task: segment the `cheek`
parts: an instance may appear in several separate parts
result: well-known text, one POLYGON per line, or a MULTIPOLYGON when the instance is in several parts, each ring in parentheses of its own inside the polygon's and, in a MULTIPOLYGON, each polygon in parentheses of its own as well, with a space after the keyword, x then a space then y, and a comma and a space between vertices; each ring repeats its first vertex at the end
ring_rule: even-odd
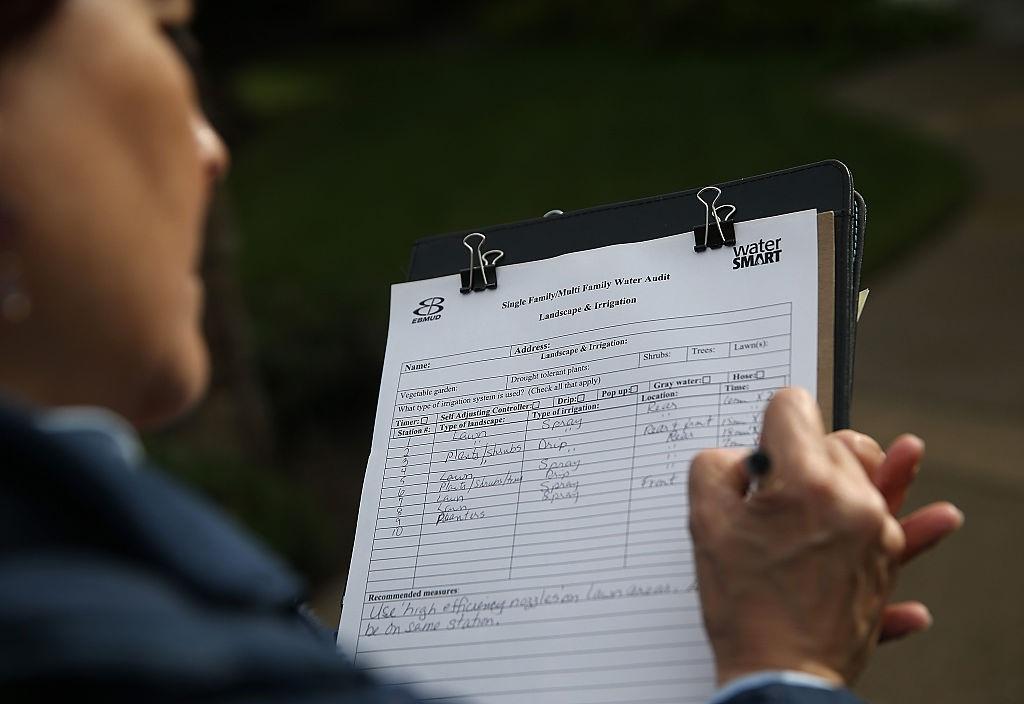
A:
POLYGON ((111 246, 110 255, 138 272, 137 296, 148 290, 153 304, 171 318, 176 307, 186 316, 194 314, 195 305, 192 278, 200 253, 202 221, 205 203, 199 151, 193 128, 193 109, 185 75, 170 51, 156 40, 134 45, 132 54, 137 69, 109 74, 109 61, 96 66, 97 103, 101 112, 97 119, 106 126, 103 136, 96 136, 106 154, 116 155, 116 171, 109 173, 109 181, 98 186, 97 201, 107 204, 106 211, 110 219, 108 236, 111 246))
POLYGON ((135 86, 121 84, 123 102, 111 100, 112 145, 119 143, 123 156, 120 186, 105 193, 112 201, 109 233, 97 233, 97 237, 109 241, 108 261, 118 263, 124 275, 110 291, 121 298, 120 320, 109 320, 134 331, 134 339, 124 346, 126 354, 136 356, 125 364, 136 364, 144 376, 139 410, 133 414, 138 422, 154 423, 176 414, 194 402, 205 387, 207 375, 206 347, 201 334, 202 289, 198 275, 205 197, 198 146, 193 131, 192 106, 173 70, 165 75, 156 70, 135 86))
POLYGON ((163 254, 172 256, 179 251, 193 262, 198 253, 198 235, 205 205, 205 187, 198 144, 195 134, 191 99, 173 68, 156 64, 155 74, 118 84, 118 89, 109 102, 110 148, 120 150, 126 158, 124 177, 132 181, 122 182, 123 194, 133 193, 136 209, 146 213, 144 222, 167 228, 168 239, 158 240, 164 233, 154 229, 149 240, 156 248, 164 248, 163 254))
MULTIPOLYGON (((0 175, 1 191, 14 197, 26 226, 17 243, 27 263, 26 281, 34 298, 38 345, 54 369, 67 368, 125 388, 124 394, 134 396, 150 418, 171 416, 198 393, 206 377, 205 353, 199 330, 202 297, 195 274, 200 254, 205 192, 198 149, 192 129, 192 104, 180 72, 159 48, 151 47, 61 67, 43 80, 30 81, 17 110, 5 116, 5 126, 20 139, 4 142, 0 175), (55 120, 54 115, 72 115, 75 119, 55 120)), ((121 407, 121 412, 138 417, 135 408, 121 407)))

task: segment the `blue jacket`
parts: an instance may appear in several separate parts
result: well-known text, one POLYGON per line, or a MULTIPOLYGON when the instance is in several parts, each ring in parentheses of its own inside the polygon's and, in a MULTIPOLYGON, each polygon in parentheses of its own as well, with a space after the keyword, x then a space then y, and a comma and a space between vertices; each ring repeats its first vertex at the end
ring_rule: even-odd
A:
MULTIPOLYGON (((0 701, 21 701, 51 695, 109 702, 320 703, 415 701, 408 692, 381 684, 351 667, 336 652, 332 636, 302 613, 303 585, 279 560, 248 538, 216 510, 155 471, 135 469, 106 442, 86 434, 57 436, 39 431, 27 416, 0 405, 0 701)), ((772 685, 740 693, 728 704, 846 704, 849 695, 788 686, 772 685)))
POLYGON ((745 691, 727 700, 726 704, 862 704, 862 702, 846 690, 825 690, 799 686, 780 684, 772 684, 745 691))

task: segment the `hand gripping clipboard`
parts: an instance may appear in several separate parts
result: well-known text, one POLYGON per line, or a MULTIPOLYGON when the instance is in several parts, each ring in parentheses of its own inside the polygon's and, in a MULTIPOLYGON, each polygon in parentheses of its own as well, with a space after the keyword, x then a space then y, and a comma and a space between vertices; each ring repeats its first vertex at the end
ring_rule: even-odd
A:
MULTIPOLYGON (((700 187, 668 194, 562 213, 538 218, 421 239, 413 246, 408 279, 412 281, 457 274, 466 267, 466 250, 462 239, 471 232, 485 232, 488 247, 504 251, 501 264, 523 263, 615 244, 644 241, 704 228, 707 209, 697 197, 700 187)), ((866 208, 863 198, 854 189, 850 170, 838 160, 830 160, 719 184, 724 199, 736 208, 734 221, 750 220, 810 209, 834 213, 835 265, 833 426, 837 429, 849 426, 853 376, 857 302, 863 256, 866 208)))

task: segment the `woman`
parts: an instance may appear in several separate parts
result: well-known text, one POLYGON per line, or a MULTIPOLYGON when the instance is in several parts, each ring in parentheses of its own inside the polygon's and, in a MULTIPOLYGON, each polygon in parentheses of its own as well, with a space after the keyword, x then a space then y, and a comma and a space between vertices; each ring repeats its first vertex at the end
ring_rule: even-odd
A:
POLYGON ((190 73, 165 33, 189 20, 190 2, 175 0, 5 0, 0 6, 0 410, 0 560, 0 698, 63 690, 115 700, 317 701, 328 692, 373 700, 367 684, 336 656, 330 636, 298 613, 303 587, 293 575, 208 508, 151 471, 140 471, 141 455, 126 423, 146 428, 176 417, 196 403, 207 383, 207 354, 200 328, 202 286, 198 273, 202 226, 212 190, 227 168, 227 151, 198 108, 190 73))
POLYGON ((0 383, 9 397, 47 406, 101 405, 142 426, 160 423, 195 403, 205 385, 208 364, 199 326, 202 292, 198 271, 204 213, 212 187, 227 169, 227 150, 197 109, 188 70, 161 32, 186 19, 186 2, 67 2, 18 0, 3 11, 16 17, 5 22, 5 56, 0 84, 0 191, 3 197, 0 285, 4 293, 0 383))
MULTIPOLYGON (((118 701, 316 702, 406 700, 406 693, 381 688, 342 662, 328 634, 301 614, 301 582, 207 506, 146 467, 130 427, 152 427, 180 415, 200 398, 208 375, 206 349, 200 330, 202 288, 197 271, 203 222, 212 189, 228 168, 226 149, 199 111, 189 72, 165 34, 190 18, 189 0, 4 0, 0 5, 0 519, 0 701, 50 694, 118 701)), ((921 451, 911 449, 886 465, 868 440, 850 435, 844 440, 872 476, 893 478, 886 492, 902 492, 921 451)), ((917 529, 918 547, 952 530, 950 520, 917 529)), ((924 623, 904 608, 899 632, 918 630, 924 623)), ((728 609, 715 613, 716 623, 730 618, 728 609)))

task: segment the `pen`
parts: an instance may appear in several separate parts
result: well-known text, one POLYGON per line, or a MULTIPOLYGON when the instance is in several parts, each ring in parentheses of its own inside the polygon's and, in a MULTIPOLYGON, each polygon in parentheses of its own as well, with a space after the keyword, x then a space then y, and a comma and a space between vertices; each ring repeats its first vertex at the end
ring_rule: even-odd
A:
POLYGON ((769 474, 771 467, 770 459, 763 449, 759 448, 746 457, 745 466, 749 478, 749 482, 746 494, 747 499, 758 490, 762 481, 769 474))

